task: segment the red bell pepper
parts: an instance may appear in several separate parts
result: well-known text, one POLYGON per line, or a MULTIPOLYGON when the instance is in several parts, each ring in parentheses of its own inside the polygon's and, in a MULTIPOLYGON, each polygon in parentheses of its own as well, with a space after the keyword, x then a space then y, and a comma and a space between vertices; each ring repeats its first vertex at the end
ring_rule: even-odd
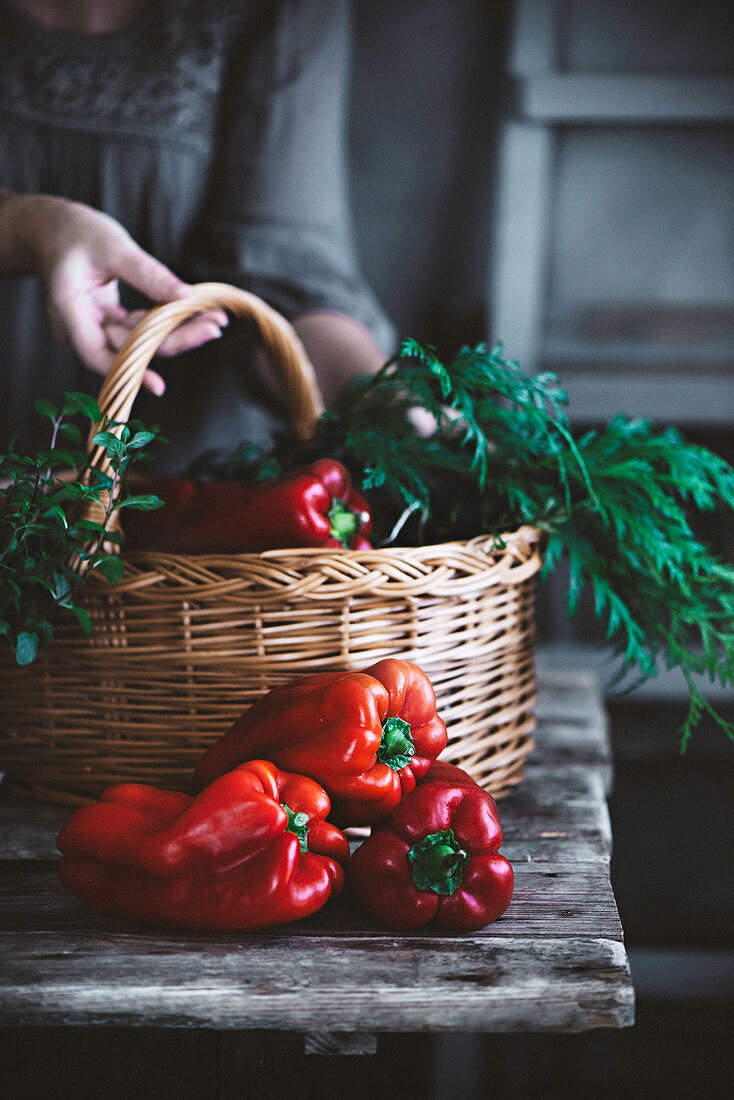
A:
POLYGON ((331 459, 322 459, 281 477, 256 483, 233 481, 194 482, 184 478, 156 478, 146 483, 147 491, 156 493, 166 504, 161 510, 130 515, 126 523, 128 549, 147 549, 170 552, 213 553, 256 552, 273 549, 309 547, 364 549, 370 547, 371 516, 366 501, 352 486, 349 473, 341 463, 331 459))
POLYGON ((350 890, 368 912, 386 926, 400 931, 415 932, 433 922, 457 931, 474 931, 496 920, 507 908, 512 897, 514 878, 511 865, 498 851, 503 839, 495 800, 463 771, 440 761, 394 809, 389 819, 358 848, 351 858, 348 875, 350 890))
POLYGON ((305 676, 276 687, 256 701, 205 754, 196 765, 195 781, 202 786, 253 755, 271 758, 278 766, 315 778, 332 797, 334 818, 343 825, 371 824, 386 816, 404 794, 410 791, 447 744, 446 726, 437 714, 435 692, 426 674, 413 663, 387 658, 359 672, 328 672, 305 676))
POLYGON ((327 794, 312 779, 283 772, 267 761, 253 760, 218 779, 196 797, 139 784, 127 784, 107 789, 98 802, 77 809, 61 832, 57 842, 62 855, 58 875, 69 891, 87 904, 108 915, 168 927, 217 932, 245 931, 296 920, 316 911, 343 886, 350 846, 341 832, 325 820, 331 806, 327 794))

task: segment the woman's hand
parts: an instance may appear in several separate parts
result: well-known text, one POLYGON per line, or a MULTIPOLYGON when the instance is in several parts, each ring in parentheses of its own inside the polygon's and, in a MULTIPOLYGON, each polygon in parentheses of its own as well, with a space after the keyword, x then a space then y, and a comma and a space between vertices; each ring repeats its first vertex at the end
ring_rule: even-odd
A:
MULTIPOLYGON (((118 285, 120 279, 156 302, 165 302, 185 296, 190 288, 161 263, 140 248, 121 225, 112 218, 81 203, 46 195, 13 195, 0 193, 0 274, 37 274, 43 282, 53 336, 75 349, 85 365, 95 373, 106 374, 118 350, 145 311, 127 311, 120 305, 118 285)), ((168 337, 157 354, 172 355, 189 350, 219 336, 228 319, 225 311, 212 311, 185 322, 168 337)), ((158 372, 147 370, 142 386, 159 396, 165 391, 165 382, 158 372)))

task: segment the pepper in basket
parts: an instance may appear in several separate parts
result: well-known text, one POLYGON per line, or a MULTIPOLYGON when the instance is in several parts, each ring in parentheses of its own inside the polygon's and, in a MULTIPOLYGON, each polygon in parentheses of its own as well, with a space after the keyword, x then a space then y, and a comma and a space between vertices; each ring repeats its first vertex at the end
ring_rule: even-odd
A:
POLYGON ((127 548, 175 553, 236 553, 300 547, 370 549, 371 515, 366 501, 352 486, 349 473, 341 463, 332 459, 321 459, 281 477, 257 482, 235 480, 195 481, 189 478, 159 478, 146 481, 146 489, 161 498, 165 506, 157 513, 134 517, 126 524, 127 548))

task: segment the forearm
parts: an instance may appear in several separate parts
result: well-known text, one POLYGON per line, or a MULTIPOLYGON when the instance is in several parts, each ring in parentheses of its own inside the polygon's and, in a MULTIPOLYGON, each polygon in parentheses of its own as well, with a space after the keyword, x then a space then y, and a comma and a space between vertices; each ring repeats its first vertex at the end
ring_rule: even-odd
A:
POLYGON ((29 205, 35 197, 16 194, 0 189, 0 277, 33 274, 37 271, 38 261, 28 230, 29 205))
MULTIPOLYGON (((384 363, 386 359, 363 326, 347 316, 334 313, 316 312, 302 315, 292 323, 304 346, 314 367, 327 408, 334 403, 344 385, 353 377, 376 373, 384 363)), ((433 416, 420 406, 409 409, 408 417, 413 429, 420 435, 428 436, 436 430, 437 424, 433 416)))
POLYGON ((313 364, 326 405, 332 404, 345 384, 355 376, 375 373, 383 363, 385 358, 373 341, 367 330, 357 322, 345 315, 325 312, 312 312, 294 319, 293 325, 313 364))

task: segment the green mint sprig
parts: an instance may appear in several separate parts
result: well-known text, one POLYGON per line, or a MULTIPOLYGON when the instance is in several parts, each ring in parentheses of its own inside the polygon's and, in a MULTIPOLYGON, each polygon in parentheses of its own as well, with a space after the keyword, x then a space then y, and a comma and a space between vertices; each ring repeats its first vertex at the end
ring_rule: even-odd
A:
POLYGON ((50 447, 31 456, 12 452, 0 456, 0 641, 11 648, 19 665, 32 664, 40 648, 52 640, 56 610, 73 613, 86 633, 92 632, 91 619, 76 598, 92 573, 97 572, 116 585, 124 573, 124 561, 108 548, 120 547, 124 538, 111 526, 114 513, 122 508, 153 509, 163 504, 155 495, 126 495, 125 488, 131 467, 149 458, 145 448, 157 437, 157 431, 104 418, 96 401, 84 393, 68 392, 60 410, 42 399, 35 403, 37 413, 51 422, 50 447), (71 418, 80 415, 100 427, 93 441, 104 449, 113 472, 109 475, 89 466, 78 425, 71 418), (100 520, 79 519, 80 505, 99 504, 100 520), (85 563, 82 570, 74 563, 85 563))

